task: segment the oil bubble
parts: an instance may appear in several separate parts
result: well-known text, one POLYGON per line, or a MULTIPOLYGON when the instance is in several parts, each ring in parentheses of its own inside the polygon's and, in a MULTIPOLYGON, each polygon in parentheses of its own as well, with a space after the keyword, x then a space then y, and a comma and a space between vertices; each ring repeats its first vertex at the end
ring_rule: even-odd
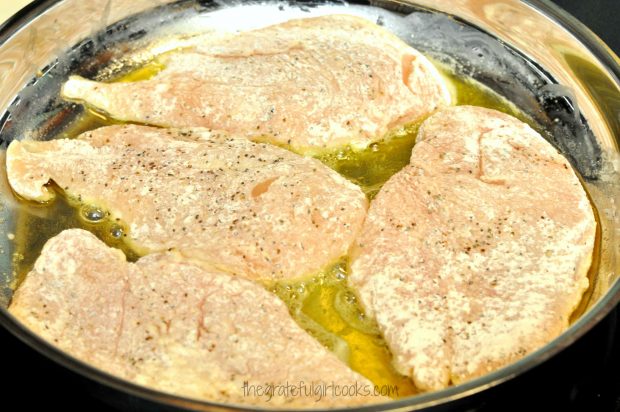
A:
POLYGON ((344 160, 348 157, 346 152, 343 150, 339 150, 336 154, 336 159, 340 160, 344 160))
POLYGON ((334 265, 333 272, 332 272, 337 281, 341 281, 346 279, 347 273, 347 268, 345 264, 340 263, 335 266, 334 265))
POLYGON ((90 222, 95 222, 93 223, 99 222, 105 218, 106 214, 103 210, 97 207, 93 206, 87 206, 82 206, 81 212, 81 216, 86 220, 90 222))
POLYGON ((123 235, 124 231, 122 227, 119 225, 116 224, 111 227, 110 232, 111 236, 116 239, 120 239, 123 235))

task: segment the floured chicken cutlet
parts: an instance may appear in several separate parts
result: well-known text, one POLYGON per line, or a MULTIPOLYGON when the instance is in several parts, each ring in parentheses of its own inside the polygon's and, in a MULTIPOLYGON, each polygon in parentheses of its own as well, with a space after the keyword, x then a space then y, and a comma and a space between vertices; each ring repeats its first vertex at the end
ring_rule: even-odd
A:
POLYGON ((190 127, 199 126, 259 140, 288 145, 299 151, 324 149, 350 144, 357 147, 364 147, 381 138, 391 129, 419 119, 450 103, 450 95, 437 70, 424 56, 387 31, 364 19, 345 15, 333 15, 322 17, 294 20, 268 27, 212 40, 199 36, 195 47, 173 52, 164 59, 165 69, 150 80, 127 83, 100 83, 73 76, 64 86, 62 92, 65 98, 83 101, 119 120, 171 127, 190 127))
POLYGON ((485 374, 536 350, 557 336, 568 326, 569 318, 588 286, 587 274, 593 252, 596 224, 587 195, 566 159, 529 126, 509 116, 489 109, 462 106, 443 110, 423 123, 408 166, 391 178, 382 189, 370 209, 361 235, 353 248, 349 283, 356 291, 368 314, 375 317, 394 356, 394 365, 402 373, 410 376, 421 390, 435 390, 485 374))
POLYGON ((63 139, 44 142, 13 141, 7 150, 7 172, 11 187, 23 198, 41 202, 49 201, 56 193, 46 185, 52 180, 69 195, 85 203, 103 207, 128 225, 127 240, 144 254, 175 248, 187 258, 208 263, 217 268, 253 279, 275 280, 300 276, 317 271, 346 253, 361 227, 366 214, 367 200, 360 189, 315 159, 305 158, 275 146, 253 143, 244 138, 233 138, 210 134, 205 129, 169 130, 131 125, 100 128, 71 140, 63 139))
POLYGON ((285 397, 276 391, 272 399, 258 395, 251 385, 314 385, 337 383, 372 388, 368 380, 351 370, 295 323, 284 304, 275 296, 253 282, 213 270, 207 270, 180 260, 172 253, 148 255, 135 263, 127 263, 122 252, 108 247, 89 232, 72 228, 48 241, 34 267, 14 295, 9 311, 34 332, 61 349, 95 367, 138 384, 177 395, 218 402, 259 404, 275 406, 319 406, 354 405, 380 401, 380 397, 347 396, 337 397, 327 394, 320 400, 311 392, 285 397))

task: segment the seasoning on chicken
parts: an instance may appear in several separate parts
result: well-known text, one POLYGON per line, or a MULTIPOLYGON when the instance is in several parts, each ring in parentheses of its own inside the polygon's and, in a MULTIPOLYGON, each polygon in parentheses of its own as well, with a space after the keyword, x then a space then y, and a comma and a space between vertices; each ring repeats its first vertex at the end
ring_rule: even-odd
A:
POLYGON ((52 199, 55 193, 47 184, 52 181, 69 195, 85 203, 103 207, 127 225, 125 235, 128 242, 144 253, 176 249, 184 256, 248 278, 268 280, 289 279, 316 272, 346 253, 361 227, 366 214, 367 200, 360 189, 315 159, 305 158, 275 146, 253 143, 246 139, 214 135, 204 129, 168 130, 141 126, 128 125, 107 127, 83 134, 75 140, 61 139, 44 142, 13 141, 7 150, 7 174, 13 190, 26 199, 42 202, 52 199))
POLYGON ((333 15, 292 21, 231 36, 217 37, 209 42, 203 35, 195 46, 167 54, 164 61, 165 69, 151 79, 127 83, 101 83, 72 76, 62 89, 64 98, 83 101, 119 120, 169 127, 205 127, 256 140, 288 145, 297 151, 314 151, 350 144, 356 147, 364 147, 384 137, 389 130, 428 115, 451 100, 447 87, 434 66, 421 54, 384 29, 362 18, 344 15, 333 15))
POLYGON ((387 182, 371 206, 362 233, 353 248, 350 282, 368 313, 375 317, 394 356, 394 364, 401 373, 411 376, 421 390, 434 390, 474 378, 501 367, 543 346, 563 331, 589 283, 587 276, 593 252, 596 224, 589 200, 579 180, 565 158, 529 126, 505 114, 479 107, 455 107, 438 112, 423 123, 409 165, 387 182))
POLYGON ((34 332, 67 353, 86 363, 116 376, 150 388, 181 396, 210 401, 280 407, 312 406, 329 407, 377 402, 385 398, 373 396, 372 383, 349 368, 296 324, 281 301, 256 283, 211 269, 207 270, 181 260, 173 253, 148 255, 135 263, 128 263, 121 251, 108 247, 88 231, 73 229, 65 231, 48 241, 34 266, 14 295, 9 311, 34 332), (322 398, 309 387, 332 384, 356 386, 370 392, 366 397, 363 393, 337 396, 328 389, 322 398), (277 385, 307 389, 286 395, 277 385))

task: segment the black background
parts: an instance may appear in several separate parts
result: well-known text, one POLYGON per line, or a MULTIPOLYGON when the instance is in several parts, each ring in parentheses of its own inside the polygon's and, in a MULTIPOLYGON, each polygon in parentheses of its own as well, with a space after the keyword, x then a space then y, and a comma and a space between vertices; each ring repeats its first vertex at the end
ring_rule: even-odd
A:
POLYGON ((617 55, 620 55, 620 0, 554 0, 553 2, 560 6, 577 18, 587 26, 610 46, 614 50, 617 55))
MULTIPOLYGON (((26 347, 4 330, 0 328, 0 392, 2 396, 0 409, 7 411, 16 410, 71 410, 106 411, 111 409, 89 395, 81 379, 26 347)), ((578 18, 607 43, 616 53, 620 55, 620 0, 555 0, 556 3, 578 18)), ((610 365, 611 376, 599 376, 591 379, 589 391, 582 395, 592 400, 591 404, 600 406, 584 407, 582 402, 578 409, 585 411, 620 412, 620 365, 610 365), (600 405, 605 405, 603 410, 600 405)), ((532 399, 532 410, 537 411, 537 401, 532 399)), ((558 399, 558 405, 563 403, 558 399)))

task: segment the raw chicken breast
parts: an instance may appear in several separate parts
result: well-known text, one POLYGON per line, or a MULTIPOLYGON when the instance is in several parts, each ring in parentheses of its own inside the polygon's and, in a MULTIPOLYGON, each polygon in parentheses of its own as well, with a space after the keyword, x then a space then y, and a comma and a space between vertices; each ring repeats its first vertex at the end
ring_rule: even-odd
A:
POLYGON ((207 270, 180 260, 174 253, 148 255, 135 263, 127 263, 122 252, 108 247, 89 232, 74 229, 65 231, 48 241, 34 266, 14 295, 9 311, 35 333, 76 358, 113 375, 156 390, 207 401, 280 407, 333 407, 377 402, 384 398, 372 396, 372 383, 351 370, 335 356, 299 327, 290 316, 286 307, 277 297, 253 282, 213 270, 207 270), (335 396, 329 391, 321 398, 310 390, 311 385, 328 385, 334 382, 341 385, 355 385, 369 391, 370 395, 335 396), (307 387, 307 391, 286 396, 274 385, 272 396, 259 396, 256 384, 266 391, 268 384, 307 387))
POLYGON ((493 371, 543 346, 561 333, 568 325, 570 317, 588 286, 587 274, 593 251, 596 223, 587 195, 569 163, 545 140, 527 125, 509 116, 489 109, 462 106, 444 110, 424 121, 411 157, 411 163, 387 182, 371 206, 361 235, 353 247, 350 284, 357 292, 368 314, 375 317, 394 356, 394 364, 401 373, 411 376, 421 390, 437 390, 493 371))
POLYGON ((315 272, 347 253, 365 218, 367 201, 359 188, 316 160, 303 157, 271 145, 254 143, 244 139, 211 134, 204 129, 184 130, 167 130, 142 126, 127 125, 101 128, 84 134, 74 140, 61 139, 46 142, 13 141, 7 150, 7 174, 13 190, 26 199, 42 202, 51 200, 56 193, 46 185, 52 181, 69 195, 87 204, 101 206, 126 224, 126 240, 140 252, 147 253, 176 249, 184 256, 251 279, 273 280, 294 278, 315 272))
POLYGON ((150 80, 127 83, 104 84, 73 76, 64 86, 62 92, 65 98, 83 101, 117 119, 167 127, 206 127, 216 131, 246 136, 250 139, 288 145, 298 151, 314 151, 350 144, 357 147, 364 147, 383 137, 389 130, 428 115, 440 107, 450 103, 450 95, 437 70, 425 57, 382 28, 361 18, 344 15, 333 15, 292 21, 209 41, 202 35, 195 47, 170 53, 165 59, 165 69, 150 80))

